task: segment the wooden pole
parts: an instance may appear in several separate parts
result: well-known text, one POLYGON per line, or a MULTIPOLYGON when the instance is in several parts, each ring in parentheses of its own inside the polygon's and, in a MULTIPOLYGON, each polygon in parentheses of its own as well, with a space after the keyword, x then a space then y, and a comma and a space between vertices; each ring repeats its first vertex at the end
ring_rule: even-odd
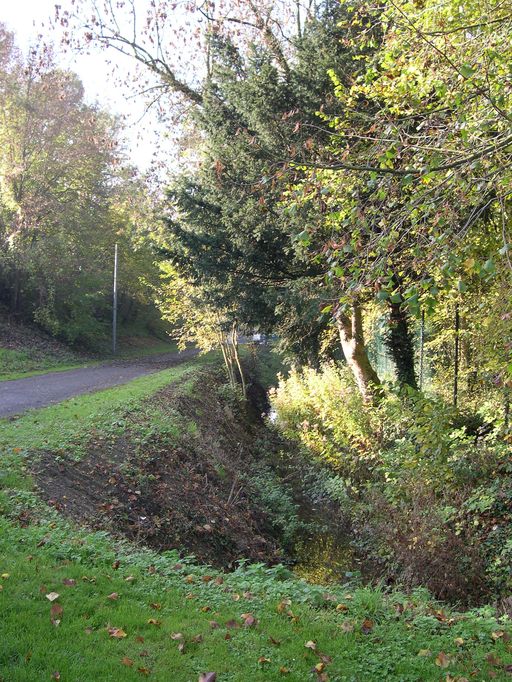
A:
POLYGON ((455 337, 454 352, 455 356, 454 363, 454 374, 453 397, 453 404, 456 408, 458 400, 458 386, 459 364, 459 333, 460 327, 459 304, 457 303, 455 307, 455 337))
POLYGON ((424 363, 424 342, 425 320, 425 313, 423 309, 421 313, 420 334, 420 347, 419 370, 419 390, 421 391, 423 387, 424 363))

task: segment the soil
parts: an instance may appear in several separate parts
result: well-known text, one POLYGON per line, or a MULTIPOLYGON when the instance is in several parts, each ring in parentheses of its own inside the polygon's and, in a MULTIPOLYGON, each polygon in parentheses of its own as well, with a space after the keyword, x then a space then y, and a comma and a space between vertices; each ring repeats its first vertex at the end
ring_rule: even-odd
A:
POLYGON ((161 419, 179 427, 179 434, 150 433, 150 419, 139 411, 126 415, 128 427, 122 436, 93 437, 87 445, 85 455, 77 462, 70 456, 47 452, 33 468, 33 474, 42 497, 58 511, 89 527, 108 530, 160 551, 175 548, 196 556, 201 561, 228 568, 241 558, 272 563, 282 560, 279 540, 268 516, 254 500, 250 490, 240 480, 240 475, 258 455, 254 445, 262 425, 249 410, 241 411, 219 396, 219 377, 207 369, 192 388, 190 382, 169 386, 148 400, 146 408, 157 409, 161 419))

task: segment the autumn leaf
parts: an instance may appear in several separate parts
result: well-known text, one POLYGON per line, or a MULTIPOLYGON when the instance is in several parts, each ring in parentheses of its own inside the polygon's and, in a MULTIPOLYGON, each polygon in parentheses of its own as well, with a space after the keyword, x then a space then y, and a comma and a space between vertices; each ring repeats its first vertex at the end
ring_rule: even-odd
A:
POLYGON ((200 633, 192 637, 192 642, 197 644, 203 642, 203 637, 200 633))
POLYGON ((136 669, 140 674, 145 676, 149 676, 151 673, 150 669, 144 667, 140 667, 136 669))
POLYGON ((365 634, 369 634, 372 630, 374 626, 374 622, 370 619, 365 619, 362 624, 361 629, 362 633, 365 634))
POLYGON ((119 597, 118 593, 117 592, 113 592, 107 596, 107 599, 114 601, 118 599, 119 597))
POLYGON ((57 603, 53 603, 51 609, 50 614, 50 618, 53 625, 57 627, 60 623, 63 612, 63 609, 61 605, 57 603))
POLYGON ((431 655, 433 653, 428 649, 421 649, 420 651, 419 649, 417 656, 423 657, 427 657, 431 655))
POLYGON ((216 682, 217 678, 217 677, 216 673, 212 672, 207 672, 209 673, 204 673, 200 674, 198 682, 216 682))
POLYGON ((291 604, 291 600, 289 599, 285 599, 280 602, 279 603, 276 608, 277 608, 278 613, 283 613, 291 604))
POLYGON ((150 603, 150 607, 154 609, 155 610, 161 610, 161 608, 162 608, 160 603, 150 603))
POLYGON ((271 663, 271 659, 261 656, 260 658, 259 656, 258 662, 260 665, 264 664, 271 663))
POLYGON ((352 622, 347 620, 348 621, 345 621, 339 626, 342 631, 346 633, 349 633, 354 631, 354 626, 352 622))
POLYGON ((226 627, 230 629, 239 628, 240 626, 238 622, 233 619, 231 619, 225 623, 226 627))
POLYGON ((341 612, 349 611, 348 610, 348 606, 345 604, 344 604, 341 603, 336 606, 336 611, 341 612))
POLYGON ((495 641, 496 641, 504 637, 505 632, 502 630, 497 630, 499 631, 492 632, 491 635, 492 639, 495 641))
POLYGON ((126 656, 121 659, 121 663, 126 666, 128 667, 132 667, 134 665, 134 661, 126 656))
POLYGON ((63 584, 66 586, 76 586, 76 580, 70 578, 66 578, 64 579, 63 580, 63 584))
POLYGON ((220 628, 220 624, 217 621, 213 620, 208 622, 211 629, 216 629, 220 628))
POLYGON ((304 646, 309 649, 315 651, 316 651, 317 645, 315 641, 311 640, 310 640, 306 642, 304 646))
POLYGON ((279 669, 279 673, 282 675, 288 675, 290 672, 291 671, 287 668, 283 666, 282 665, 279 669))
POLYGON ((52 602, 59 598, 60 595, 58 593, 54 592, 49 592, 51 593, 46 594, 46 598, 51 602, 52 602))
POLYGON ((278 640, 277 640, 271 636, 270 635, 268 639, 270 643, 271 644, 275 646, 280 646, 281 642, 278 640))
POLYGON ((56 680, 60 680, 61 678, 60 672, 58 671, 54 671, 52 674, 52 678, 50 679, 56 680))
POLYGON ((435 664, 440 667, 443 668, 447 668, 450 664, 450 657, 442 651, 438 654, 438 655, 435 660, 435 664))
POLYGON ((171 637, 172 640, 181 640, 184 638, 182 633, 178 632, 176 633, 171 633, 170 637, 171 637))
POLYGON ((256 618, 250 613, 245 613, 241 615, 241 617, 244 622, 244 626, 247 627, 252 627, 256 626, 257 622, 256 618))
POLYGON ((121 628, 111 627, 107 629, 109 634, 111 638, 121 639, 127 637, 127 633, 121 628))
POLYGON ((162 623, 160 620, 152 618, 149 618, 147 622, 148 624, 153 625, 157 627, 160 627, 162 623))

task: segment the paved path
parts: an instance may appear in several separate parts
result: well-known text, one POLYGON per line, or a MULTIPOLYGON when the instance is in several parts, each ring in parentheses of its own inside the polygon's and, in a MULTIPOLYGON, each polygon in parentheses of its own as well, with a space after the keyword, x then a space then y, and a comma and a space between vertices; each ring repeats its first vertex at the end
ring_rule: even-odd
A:
POLYGON ((15 380, 0 382, 0 418, 19 414, 29 409, 44 407, 77 395, 92 392, 125 383, 137 377, 155 372, 183 362, 197 354, 195 348, 178 353, 161 354, 133 361, 116 362, 112 364, 87 367, 77 369, 34 376, 15 380))

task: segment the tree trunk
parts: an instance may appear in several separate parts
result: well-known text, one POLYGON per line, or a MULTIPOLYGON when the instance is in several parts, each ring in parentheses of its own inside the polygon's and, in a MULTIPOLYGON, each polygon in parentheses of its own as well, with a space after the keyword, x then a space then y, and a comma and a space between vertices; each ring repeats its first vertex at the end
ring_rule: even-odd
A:
POLYGON ((336 318, 342 349, 347 363, 353 374, 360 392, 364 400, 368 402, 374 399, 379 392, 381 382, 368 357, 364 341, 362 318, 362 311, 360 305, 353 305, 351 314, 338 314, 336 318))
POLYGON ((408 385, 417 389, 417 379, 415 374, 413 337, 410 330, 409 319, 407 311, 401 303, 390 303, 389 314, 389 331, 385 338, 385 342, 392 356, 396 369, 398 382, 402 385, 408 385))

